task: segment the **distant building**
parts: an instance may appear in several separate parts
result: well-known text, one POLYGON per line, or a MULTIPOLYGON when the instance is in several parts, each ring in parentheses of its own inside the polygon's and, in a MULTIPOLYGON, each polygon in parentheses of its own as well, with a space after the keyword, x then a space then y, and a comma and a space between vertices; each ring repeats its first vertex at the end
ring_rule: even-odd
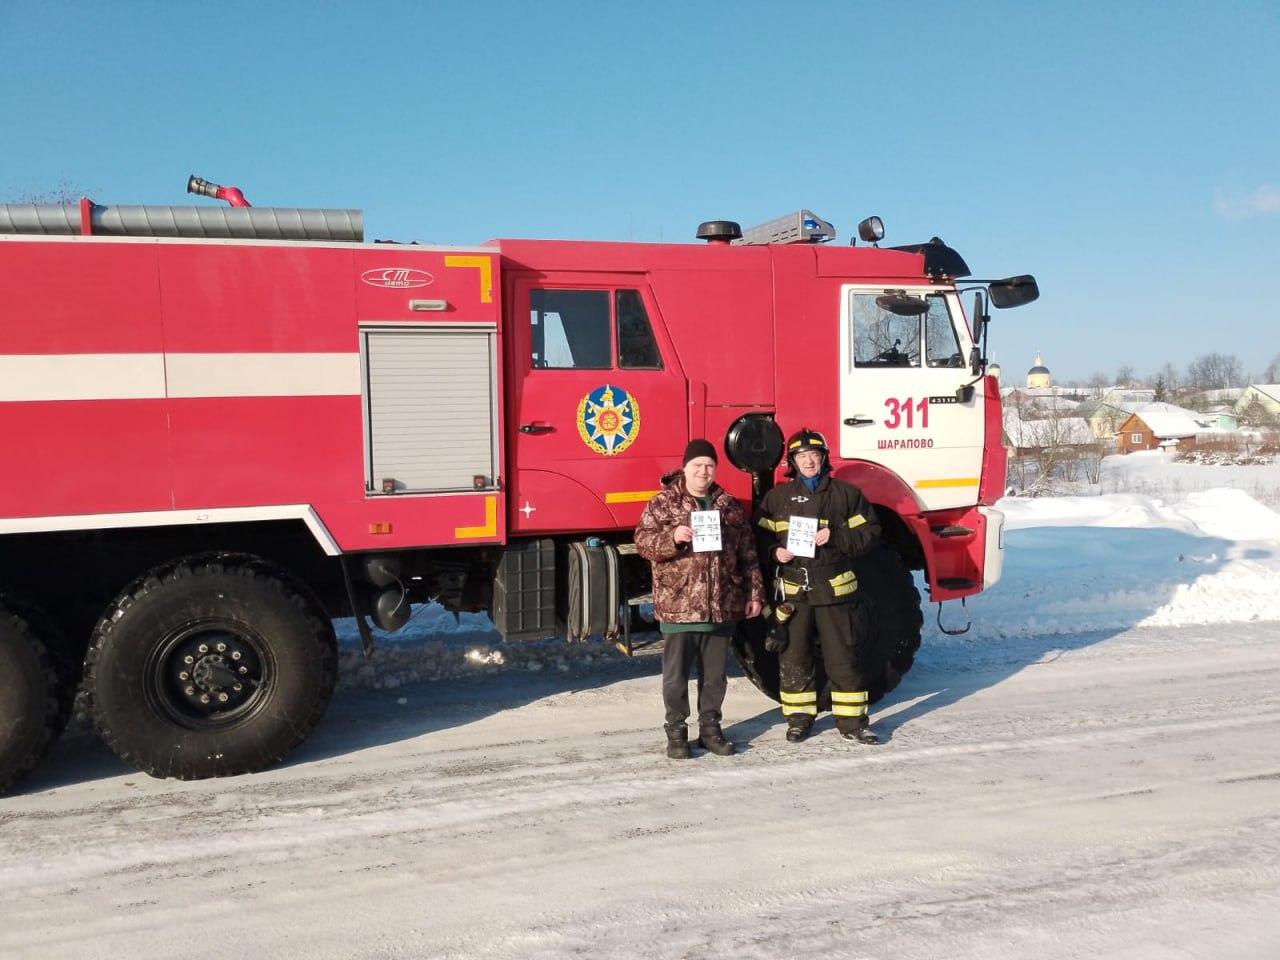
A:
POLYGON ((1080 394, 1074 388, 1058 387, 1035 388, 1019 387, 1001 388, 1002 403, 1007 408, 1011 407, 1020 411, 1021 415, 1029 419, 1057 414, 1075 414, 1081 404, 1080 394))
POLYGON ((1035 455, 1046 449, 1063 448, 1079 448, 1092 446, 1096 441, 1086 421, 1078 417, 1057 417, 1046 419, 1022 419, 1016 409, 1005 409, 1004 421, 1005 446, 1018 455, 1035 455))
MULTIPOLYGON (((1111 388, 1097 403, 1084 405, 1077 413, 1087 419, 1096 437, 1109 440, 1117 435, 1122 425, 1131 414, 1144 410, 1184 410, 1176 405, 1154 402, 1154 390, 1111 388)), ((1194 416, 1193 411, 1183 411, 1189 416, 1194 416)))
POLYGON ((1238 416, 1250 408, 1257 408, 1267 416, 1280 419, 1280 384, 1250 384, 1243 391, 1235 403, 1234 411, 1238 416))
POLYGON ((1050 371, 1044 364, 1041 354, 1037 352, 1035 359, 1035 364, 1027 371, 1026 384, 1028 388, 1048 388, 1052 386, 1052 380, 1050 371))
POLYGON ((1102 402, 1120 406, 1142 403, 1156 402, 1156 391, 1151 388, 1140 388, 1115 386, 1106 389, 1101 398, 1102 402))
POLYGON ((1231 406, 1211 408, 1196 416, 1197 422, 1213 429, 1228 431, 1234 431, 1239 429, 1239 421, 1231 406))
POLYGON ((1131 414, 1120 427, 1117 436, 1117 450, 1121 455, 1143 450, 1151 450, 1166 447, 1175 447, 1182 451, 1193 450, 1196 444, 1196 436, 1201 427, 1183 411, 1176 409, 1172 411, 1150 410, 1131 414))
POLYGON ((1137 404, 1132 413, 1119 427, 1116 438, 1118 453, 1125 454, 1140 450, 1175 447, 1180 451, 1194 450, 1199 443, 1214 440, 1238 440, 1241 435, 1235 417, 1230 414, 1201 413, 1166 403, 1137 404))

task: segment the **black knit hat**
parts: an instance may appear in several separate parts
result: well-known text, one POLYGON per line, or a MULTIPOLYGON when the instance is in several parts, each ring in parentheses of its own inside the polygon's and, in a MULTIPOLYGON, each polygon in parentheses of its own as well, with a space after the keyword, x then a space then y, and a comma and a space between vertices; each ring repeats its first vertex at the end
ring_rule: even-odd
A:
POLYGON ((708 457, 718 464, 718 457, 714 447, 710 442, 704 439, 692 439, 685 449, 682 461, 682 466, 686 465, 692 460, 699 457, 708 457))

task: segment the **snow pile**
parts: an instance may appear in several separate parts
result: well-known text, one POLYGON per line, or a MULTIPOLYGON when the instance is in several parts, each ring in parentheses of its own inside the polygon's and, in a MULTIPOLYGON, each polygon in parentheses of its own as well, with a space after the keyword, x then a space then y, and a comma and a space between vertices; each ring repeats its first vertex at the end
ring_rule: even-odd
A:
MULTIPOLYGON (((969 600, 974 623, 969 634, 949 639, 929 623, 925 641, 956 644, 999 638, 1128 629, 1137 626, 1179 626, 1280 620, 1280 516, 1239 490, 1218 489, 1193 493, 1176 503, 1133 494, 1031 499, 1007 498, 997 505, 1007 514, 1005 574, 992 591, 969 600)), ((943 622, 954 626, 959 613, 947 610, 943 622)))
POLYGON ((1073 492, 1083 495, 1130 493, 1168 500, 1178 500, 1192 492, 1223 488, 1241 489, 1257 501, 1274 506, 1280 505, 1280 461, 1262 462, 1238 465, 1233 463, 1191 462, 1172 452, 1156 450, 1106 457, 1102 463, 1100 484, 1077 483, 1073 492))

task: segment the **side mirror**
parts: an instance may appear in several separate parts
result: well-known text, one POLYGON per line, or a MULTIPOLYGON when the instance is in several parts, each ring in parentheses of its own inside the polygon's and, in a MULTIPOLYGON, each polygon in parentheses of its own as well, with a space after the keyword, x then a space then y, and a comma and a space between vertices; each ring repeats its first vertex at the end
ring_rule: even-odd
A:
POLYGON ((995 307, 1003 309, 1024 305, 1038 299, 1040 294, 1036 280, 1033 275, 1021 275, 989 283, 988 288, 991 302, 995 307))
POLYGON ((885 294, 877 297, 875 302, 879 308, 894 315, 907 317, 920 316, 928 312, 929 308, 928 302, 922 298, 910 296, 903 292, 899 291, 885 294))

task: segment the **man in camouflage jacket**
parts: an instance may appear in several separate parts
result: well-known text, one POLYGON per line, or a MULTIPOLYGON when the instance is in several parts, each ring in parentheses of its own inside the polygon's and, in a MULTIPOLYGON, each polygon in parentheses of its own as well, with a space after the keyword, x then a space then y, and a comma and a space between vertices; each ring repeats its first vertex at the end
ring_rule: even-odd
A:
POLYGON ((725 669, 729 645, 740 620, 759 615, 764 601, 763 579, 757 560, 752 529, 741 504, 713 481, 718 461, 714 447, 706 440, 693 440, 687 447, 682 470, 663 478, 663 489, 647 504, 635 534, 636 551, 651 563, 655 612, 664 639, 663 686, 669 757, 689 757, 686 721, 689 714, 688 685, 694 660, 698 660, 698 711, 701 745, 715 754, 728 755, 733 749, 721 730, 721 709, 728 684, 725 669), (698 509, 719 511, 721 550, 695 553, 690 513, 698 509))

